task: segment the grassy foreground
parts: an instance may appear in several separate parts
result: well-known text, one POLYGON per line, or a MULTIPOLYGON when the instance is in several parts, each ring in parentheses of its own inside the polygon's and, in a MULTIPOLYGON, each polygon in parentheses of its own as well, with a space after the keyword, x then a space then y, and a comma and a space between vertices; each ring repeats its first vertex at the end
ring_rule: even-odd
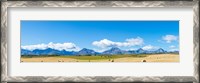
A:
POLYGON ((144 54, 134 55, 130 55, 126 54, 128 55, 116 55, 108 56, 110 55, 96 56, 22 56, 21 58, 21 62, 144 62, 142 61, 151 62, 179 62, 179 54, 144 54))

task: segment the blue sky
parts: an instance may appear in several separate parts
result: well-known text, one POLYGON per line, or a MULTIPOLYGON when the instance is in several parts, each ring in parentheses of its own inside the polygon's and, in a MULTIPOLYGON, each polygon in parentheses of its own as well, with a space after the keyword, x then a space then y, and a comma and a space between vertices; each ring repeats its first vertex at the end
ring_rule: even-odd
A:
POLYGON ((21 44, 22 48, 28 49, 32 50, 37 48, 40 49, 44 49, 48 47, 59 49, 72 50, 76 48, 76 50, 82 49, 83 48, 87 48, 100 51, 100 50, 104 50, 114 46, 125 50, 143 48, 149 50, 158 48, 162 48, 166 50, 178 50, 179 46, 178 40, 179 32, 179 21, 38 21, 24 20, 22 21, 21 22, 21 44))

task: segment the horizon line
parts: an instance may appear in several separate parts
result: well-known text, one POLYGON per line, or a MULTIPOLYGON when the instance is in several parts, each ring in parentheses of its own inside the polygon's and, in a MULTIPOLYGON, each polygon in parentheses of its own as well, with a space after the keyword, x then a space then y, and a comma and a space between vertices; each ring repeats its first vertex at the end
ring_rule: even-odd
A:
MULTIPOLYGON (((164 51, 170 52, 172 51, 166 50, 162 48, 161 47, 156 49, 150 50, 146 50, 142 48, 141 47, 133 50, 125 50, 118 47, 111 47, 103 51, 102 52, 115 48, 117 48, 123 51, 136 51, 140 49, 144 50, 145 51, 155 51, 161 49, 165 50, 164 51)), ((31 51, 36 50, 41 50, 52 49, 60 51, 64 50, 67 51, 68 51, 70 50, 65 50, 66 49, 59 50, 54 48, 50 48, 40 49, 32 49, 34 50, 25 49, 21 48, 21 50, 27 50, 31 51)), ((80 51, 84 49, 92 50, 96 52, 98 52, 93 49, 87 48, 81 48, 81 49, 77 51, 71 50, 72 51, 76 52, 80 51)), ((180 51, 178 50, 173 50, 176 51, 180 51)))

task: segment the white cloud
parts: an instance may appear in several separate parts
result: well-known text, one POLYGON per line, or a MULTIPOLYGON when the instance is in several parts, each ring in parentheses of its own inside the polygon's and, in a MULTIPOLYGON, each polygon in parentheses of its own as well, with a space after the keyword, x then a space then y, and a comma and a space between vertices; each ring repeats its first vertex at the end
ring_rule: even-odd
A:
POLYGON ((30 50, 39 49, 45 49, 50 48, 58 50, 74 51, 81 49, 74 44, 72 43, 55 43, 51 42, 47 44, 43 44, 29 45, 21 46, 22 49, 30 50))
POLYGON ((114 42, 110 40, 106 39, 105 39, 98 41, 94 41, 92 44, 92 45, 103 48, 112 47, 128 47, 132 46, 141 45, 143 44, 143 39, 139 37, 135 38, 132 38, 128 39, 127 38, 125 42, 114 42))
POLYGON ((169 51, 179 51, 178 46, 177 47, 173 45, 172 45, 170 46, 169 47, 169 51))
POLYGON ((138 49, 136 48, 128 48, 130 49, 125 49, 125 51, 136 50, 138 49))
POLYGON ((98 49, 94 48, 93 50, 97 52, 103 52, 107 50, 108 50, 108 48, 100 49, 98 49))
POLYGON ((92 45, 103 48, 111 46, 115 44, 116 43, 107 39, 104 39, 99 41, 94 41, 92 44, 92 45))
POLYGON ((170 51, 179 51, 179 49, 175 48, 171 49, 168 50, 170 51))
POLYGON ((168 47, 170 48, 175 48, 177 46, 172 45, 170 46, 168 47))
POLYGON ((166 41, 167 43, 171 43, 173 41, 177 41, 178 39, 178 37, 173 35, 165 35, 167 36, 163 36, 162 39, 166 41))
POLYGON ((159 48, 151 45, 148 45, 141 48, 144 50, 155 50, 159 48))

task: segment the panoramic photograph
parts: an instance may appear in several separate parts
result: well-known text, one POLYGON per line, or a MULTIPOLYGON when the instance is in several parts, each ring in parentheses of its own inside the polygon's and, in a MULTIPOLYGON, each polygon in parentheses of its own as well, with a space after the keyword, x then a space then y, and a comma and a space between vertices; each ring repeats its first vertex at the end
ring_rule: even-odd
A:
POLYGON ((165 21, 165 20, 152 21, 124 20, 119 20, 114 21, 106 20, 100 21, 102 20, 61 20, 43 20, 45 21, 37 20, 21 20, 20 24, 21 30, 21 55, 20 62, 65 62, 179 62, 179 21, 169 20, 165 21))

